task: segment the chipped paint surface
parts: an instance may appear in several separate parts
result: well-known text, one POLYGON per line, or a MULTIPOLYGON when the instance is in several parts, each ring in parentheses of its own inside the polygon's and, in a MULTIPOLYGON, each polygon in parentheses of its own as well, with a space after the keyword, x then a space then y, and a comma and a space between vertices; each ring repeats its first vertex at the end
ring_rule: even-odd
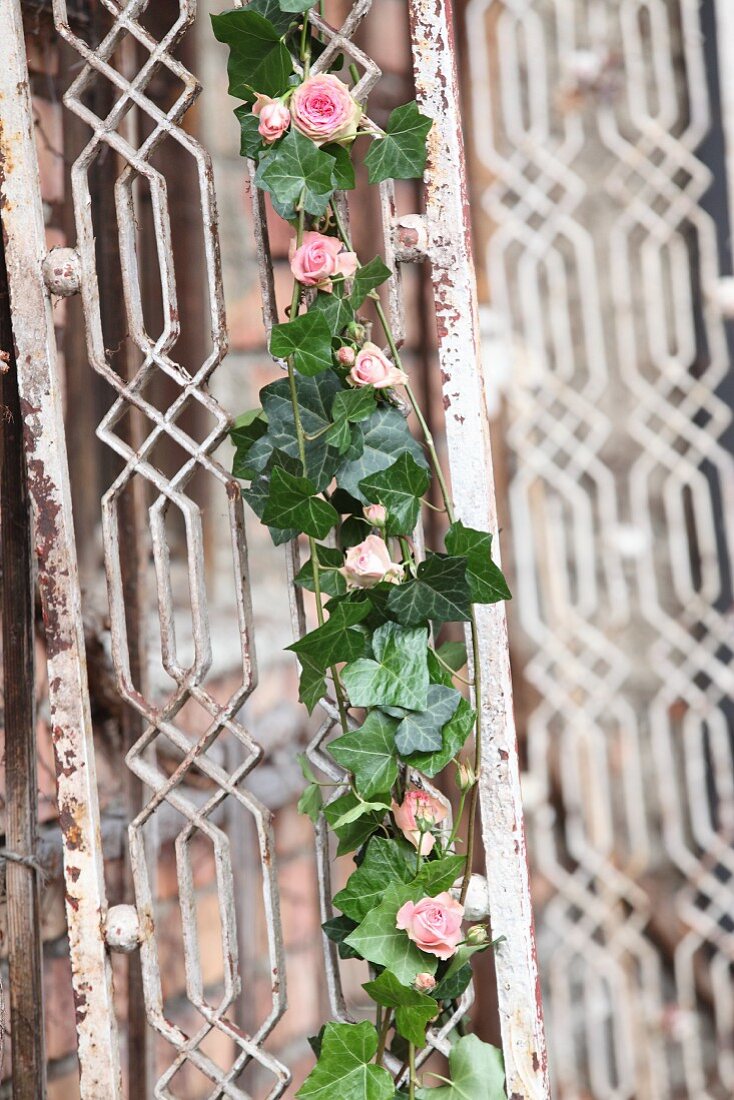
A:
MULTIPOLYGON (((462 131, 450 0, 409 0, 417 94, 422 110, 433 119, 426 176, 427 252, 434 292, 448 449, 457 514, 469 525, 495 533, 498 529, 486 398, 480 363, 480 343, 462 131), (483 461, 466 462, 466 455, 483 456, 483 461)), ((524 830, 505 611, 502 604, 477 607, 482 678, 483 764, 480 793, 493 936, 506 937, 496 953, 498 999, 509 1095, 519 1099, 545 1100, 550 1094, 524 830)))
POLYGON ((112 1003, 111 973, 102 932, 106 909, 90 709, 61 400, 51 307, 42 272, 45 241, 21 14, 19 0, 0 0, 0 195, 16 349, 30 493, 34 508, 36 553, 46 635, 52 734, 56 761, 60 822, 64 838, 64 871, 82 1092, 84 1099, 117 1100, 122 1094, 117 1032, 112 1003))

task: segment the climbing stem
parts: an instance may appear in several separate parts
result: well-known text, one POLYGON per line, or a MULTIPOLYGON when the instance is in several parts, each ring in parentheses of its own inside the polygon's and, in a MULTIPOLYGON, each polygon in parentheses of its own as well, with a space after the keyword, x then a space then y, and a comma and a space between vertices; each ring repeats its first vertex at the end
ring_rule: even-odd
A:
POLYGON ((392 1021, 392 1008, 387 1008, 381 1022, 378 1026, 379 1034, 378 1048, 376 1054, 376 1064, 381 1066, 387 1042, 387 1038, 392 1021))
POLYGON ((409 1096, 410 1100, 415 1100, 416 1078, 415 1051, 415 1045, 411 1042, 409 1045, 409 1096))

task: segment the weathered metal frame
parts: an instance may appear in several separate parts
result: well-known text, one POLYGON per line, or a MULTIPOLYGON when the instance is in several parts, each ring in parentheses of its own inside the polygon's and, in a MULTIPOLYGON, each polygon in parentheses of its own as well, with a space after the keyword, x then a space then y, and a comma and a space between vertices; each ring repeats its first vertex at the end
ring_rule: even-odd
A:
MULTIPOLYGON (((97 434, 126 464, 101 504, 113 651, 119 693, 147 724, 127 763, 150 791, 129 835, 137 908, 107 912, 102 876, 92 739, 49 292, 42 275, 45 254, 19 0, 0 0, 0 12, 10 12, 0 49, 0 89, 24 88, 14 107, 2 101, 5 208, 21 388, 24 402, 31 485, 38 516, 40 574, 50 632, 50 676, 70 900, 68 914, 80 1037, 81 1088, 84 1099, 122 1095, 106 946, 140 951, 148 1022, 176 1049, 174 1061, 155 1086, 155 1096, 169 1097, 168 1083, 187 1060, 214 1082, 213 1096, 245 1097, 234 1081, 253 1059, 273 1074, 272 1100, 286 1089, 290 1074, 261 1045, 285 1009, 281 938, 269 811, 239 786, 262 752, 236 718, 255 681, 242 505, 238 484, 209 456, 226 434, 229 419, 207 392, 207 382, 227 351, 211 167, 205 150, 178 125, 200 90, 194 77, 171 54, 195 17, 195 0, 180 0, 179 18, 159 42, 136 21, 150 0, 129 0, 122 10, 111 0, 101 0, 113 18, 112 30, 93 51, 71 28, 64 0, 54 0, 55 26, 84 63, 65 97, 65 105, 90 127, 93 135, 71 170, 78 245, 45 269, 56 292, 81 291, 90 363, 117 395, 97 434), (213 350, 191 378, 172 359, 179 331, 165 179, 150 164, 150 156, 164 139, 179 142, 198 165, 213 350), (237 800, 257 823, 273 980, 272 1010, 251 1037, 242 1034, 224 1015, 238 994, 237 946, 228 837, 208 816, 227 796, 237 800), (163 664, 177 686, 161 707, 130 676, 118 529, 119 497, 134 478, 143 478, 159 494, 149 513, 157 583, 163 664), (224 705, 214 701, 203 684, 211 663, 200 511, 185 489, 198 468, 224 488, 228 496, 243 682, 224 705), (164 802, 188 821, 176 841, 188 995, 206 1021, 200 1032, 188 1038, 164 1014, 143 826, 164 802), (111 367, 102 334, 88 171, 103 145, 125 164, 115 189, 128 332, 143 361, 132 379, 123 378, 111 367), (226 984, 221 1002, 211 1006, 205 998, 199 965, 188 841, 197 830, 208 837, 215 853, 226 984), (143 318, 132 188, 135 178, 146 179, 151 195, 166 323, 157 339, 147 334, 143 318), (188 668, 177 655, 165 518, 171 505, 182 512, 186 529, 194 656, 188 668), (166 114, 153 103, 145 89, 161 64, 182 82, 183 92, 166 114), (214 1027, 231 1037, 239 1054, 226 1074, 202 1053, 200 1043, 214 1027), (212 717, 207 733, 194 743, 176 726, 176 715, 189 699, 195 699, 212 717), (244 747, 244 762, 231 774, 205 754, 224 728, 244 747), (121 94, 106 119, 99 118, 82 102, 84 88, 101 76, 121 94), (152 450, 167 435, 189 456, 173 478, 164 477, 150 459, 152 450), (189 403, 199 403, 216 425, 202 443, 192 439, 176 422, 189 403), (110 60, 125 37, 132 36, 149 56, 134 75, 119 73, 110 60), (145 388, 158 370, 178 384, 181 393, 163 413, 145 398, 145 388), (182 760, 172 776, 163 775, 147 752, 161 732, 181 751, 182 760), (187 798, 180 784, 193 765, 215 782, 217 790, 202 806, 187 798), (154 426, 138 449, 113 430, 131 407, 154 426), (120 124, 131 109, 153 121, 152 133, 135 149, 120 124)), ((458 513, 466 522, 491 531, 497 528, 485 386, 482 378, 450 0, 410 0, 416 86, 422 109, 434 119, 426 181, 426 215, 397 220, 393 184, 380 185, 385 257, 395 274, 388 293, 391 324, 399 342, 404 336, 399 264, 428 259, 436 309, 449 456, 458 513), (483 457, 467 469, 465 453, 483 457)), ((504 610, 498 607, 478 609, 482 674, 483 766, 480 789, 494 936, 506 937, 495 959, 509 1096, 543 1098, 549 1095, 528 883, 504 610)), ((328 44, 314 70, 342 52, 364 72, 354 94, 364 98, 382 74, 352 40, 373 0, 356 0, 338 32, 313 13, 310 18, 328 44)), ((278 318, 262 195, 252 187, 266 324, 278 318)), ((326 720, 309 748, 310 757, 338 782, 344 776, 328 755, 328 740, 338 719, 332 702, 325 702, 326 720)), ((329 996, 335 1017, 348 1020, 334 945, 325 941, 329 996)), ((330 916, 329 841, 323 821, 316 830, 322 913, 330 916)), ((297 544, 288 549, 287 570, 295 630, 306 629, 303 599, 292 579, 300 566, 297 544)), ((473 1001, 470 989, 445 1027, 430 1034, 430 1044, 446 1053, 448 1032, 473 1001)))

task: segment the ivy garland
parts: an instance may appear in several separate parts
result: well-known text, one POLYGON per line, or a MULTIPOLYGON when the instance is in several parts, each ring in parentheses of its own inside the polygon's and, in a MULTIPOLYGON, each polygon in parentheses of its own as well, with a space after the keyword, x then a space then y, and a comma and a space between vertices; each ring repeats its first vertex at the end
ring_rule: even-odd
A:
POLYGON ((356 868, 334 901, 341 914, 322 926, 343 957, 367 960, 372 978, 363 988, 375 1004, 375 1023, 328 1023, 312 1042, 318 1061, 297 1096, 321 1100, 497 1100, 505 1095, 501 1052, 457 1028, 451 1035, 450 1077, 437 1087, 423 1088, 417 1071, 428 1025, 443 1026, 471 981, 471 956, 490 947, 486 925, 463 928, 471 874, 481 740, 477 727, 473 765, 460 762, 459 754, 480 719, 456 684, 466 663, 466 648, 457 642, 434 646, 431 635, 449 621, 467 623, 472 640, 474 676, 480 678, 473 605, 511 598, 504 577, 491 558, 491 536, 458 521, 430 432, 412 389, 377 290, 392 274, 379 256, 362 264, 352 248, 336 194, 355 187, 351 150, 360 137, 370 140, 364 160, 370 182, 422 177, 430 122, 413 101, 392 111, 385 132, 368 120, 350 91, 359 79, 354 67, 341 79, 342 58, 327 73, 312 73, 311 64, 325 49, 309 20, 312 0, 253 0, 247 6, 212 17, 215 37, 229 46, 229 93, 243 102, 235 111, 241 127, 241 154, 257 162, 255 182, 294 231, 289 262, 295 279, 288 321, 271 329, 269 352, 287 366, 287 375, 261 390, 261 407, 239 417, 230 435, 236 447, 233 473, 247 484, 242 493, 277 545, 306 535, 311 555, 295 582, 314 593, 319 626, 290 646, 300 662, 300 698, 311 713, 332 684, 343 728, 328 750, 350 775, 350 791, 323 803, 322 784, 302 757, 307 784, 298 807, 315 821, 322 812, 338 840, 338 854, 354 853, 356 868), (419 562, 411 538, 435 477, 448 524, 444 553, 429 550, 419 562), (445 806, 419 777, 434 778, 453 763, 460 795, 456 825, 448 831, 445 806), (371 325, 357 313, 370 300, 387 344, 385 351, 370 339, 371 325), (413 439, 406 422, 408 406, 420 427, 422 443, 413 439), (456 852, 466 808, 466 855, 456 852))

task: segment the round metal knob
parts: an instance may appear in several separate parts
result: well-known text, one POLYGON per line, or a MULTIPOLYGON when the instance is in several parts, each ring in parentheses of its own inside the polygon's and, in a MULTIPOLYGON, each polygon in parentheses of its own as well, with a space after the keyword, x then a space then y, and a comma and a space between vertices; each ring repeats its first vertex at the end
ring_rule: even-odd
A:
POLYGON ((105 924, 105 938, 108 948, 112 951, 123 953, 132 953, 138 948, 141 940, 139 919, 136 908, 132 905, 120 904, 109 909, 105 924))
POLYGON ((43 275, 46 285, 53 295, 65 297, 71 296, 79 292, 81 281, 81 268, 79 256, 75 249, 66 247, 57 247, 49 251, 43 261, 43 275))

